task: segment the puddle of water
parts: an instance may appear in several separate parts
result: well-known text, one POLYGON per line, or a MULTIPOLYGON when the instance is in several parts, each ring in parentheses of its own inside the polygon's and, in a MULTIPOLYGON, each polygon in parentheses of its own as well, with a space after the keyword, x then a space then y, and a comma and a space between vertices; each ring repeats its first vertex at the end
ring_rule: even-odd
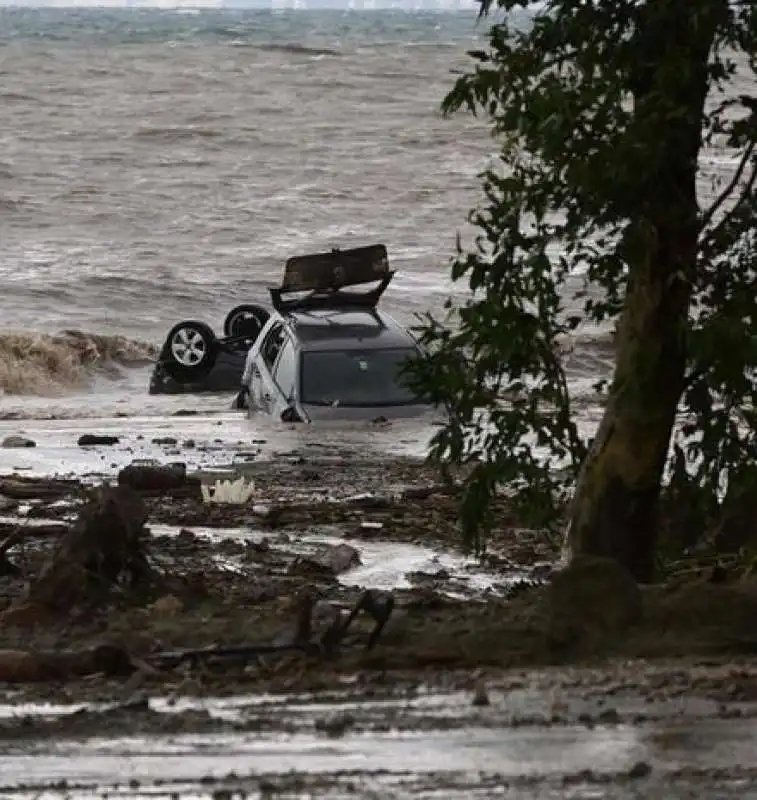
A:
MULTIPOLYGON (((433 574, 441 570, 448 572, 452 583, 464 584, 469 592, 495 591, 498 584, 511 583, 526 578, 526 573, 510 573, 506 576, 498 575, 480 568, 475 560, 460 555, 433 550, 419 545, 376 541, 367 542, 345 539, 344 542, 355 547, 360 553, 363 564, 342 575, 339 579, 347 585, 388 590, 403 588, 409 588, 413 585, 406 577, 408 573, 419 572, 433 574)), ((443 592, 451 597, 464 598, 466 593, 443 589, 445 581, 440 581, 443 592)))
MULTIPOLYGON (((272 549, 305 555, 312 553, 320 546, 346 544, 355 548, 360 555, 363 564, 337 576, 342 585, 388 590, 410 588, 414 585, 406 577, 409 573, 421 572, 433 575, 443 569, 450 576, 439 582, 440 591, 450 597, 464 599, 483 592, 497 593, 497 588, 526 578, 527 572, 513 572, 506 575, 498 574, 482 569, 475 559, 414 544, 390 541, 353 539, 325 534, 289 534, 291 540, 281 544, 267 532, 258 529, 190 527, 194 534, 214 542, 227 538, 256 542, 267 539, 272 549)), ((150 527, 153 535, 177 535, 182 527, 153 523, 150 527)), ((238 568, 241 562, 233 556, 219 556, 219 562, 232 568, 238 568)))
MULTIPOLYGON (((439 592, 455 599, 467 599, 483 593, 500 594, 507 585, 529 578, 528 572, 513 571, 506 574, 498 574, 481 568, 476 560, 453 552, 447 552, 415 544, 383 540, 354 539, 325 534, 288 534, 290 538, 287 543, 279 542, 267 531, 254 528, 189 526, 190 530, 198 537, 217 544, 225 539, 236 539, 243 542, 259 542, 266 538, 272 549, 302 555, 314 553, 319 546, 345 544, 353 547, 359 552, 362 564, 339 575, 338 579, 343 585, 387 590, 412 588, 413 584, 406 575, 416 572, 432 575, 444 570, 449 576, 438 581, 439 592)), ((27 525, 31 528, 64 522, 76 516, 74 511, 57 519, 45 517, 35 518, 13 515, 0 515, 0 522, 27 525)), ((242 570, 241 557, 223 554, 213 557, 219 566, 235 571, 242 570)), ((149 525, 153 536, 177 536, 184 527, 155 523, 149 525)))

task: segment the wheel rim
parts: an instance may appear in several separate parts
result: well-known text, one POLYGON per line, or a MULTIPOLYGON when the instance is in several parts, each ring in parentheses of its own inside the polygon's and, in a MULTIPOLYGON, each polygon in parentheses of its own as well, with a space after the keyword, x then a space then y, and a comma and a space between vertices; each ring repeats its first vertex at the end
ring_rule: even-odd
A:
POLYGON ((181 365, 187 367, 194 367, 201 363, 207 354, 207 346, 204 338, 198 330, 190 328, 182 328, 173 335, 171 342, 171 352, 176 361, 181 365))

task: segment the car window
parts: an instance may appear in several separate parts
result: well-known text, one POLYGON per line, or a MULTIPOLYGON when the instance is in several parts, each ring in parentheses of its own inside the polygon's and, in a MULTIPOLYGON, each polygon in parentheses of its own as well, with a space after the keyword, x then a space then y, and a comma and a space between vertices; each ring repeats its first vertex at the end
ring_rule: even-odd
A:
POLYGON ((270 330, 261 346, 261 355, 264 362, 270 371, 272 370, 284 340, 284 327, 280 322, 270 330))
POLYGON ((296 354, 291 338, 287 337, 281 350, 280 356, 275 368, 273 375, 274 380, 277 384, 287 399, 294 397, 296 373, 296 354))
POLYGON ((304 404, 351 406, 383 406, 400 405, 420 402, 414 393, 406 387, 401 371, 407 360, 418 355, 418 351, 412 348, 394 348, 378 350, 306 351, 302 353, 302 367, 300 387, 300 399, 304 404))

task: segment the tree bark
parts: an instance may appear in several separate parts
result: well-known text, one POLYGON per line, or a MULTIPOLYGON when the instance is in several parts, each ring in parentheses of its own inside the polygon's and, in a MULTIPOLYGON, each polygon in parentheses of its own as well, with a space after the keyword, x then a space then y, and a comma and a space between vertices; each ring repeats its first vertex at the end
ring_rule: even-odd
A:
POLYGON ((603 418, 579 477, 566 536, 568 558, 581 554, 615 558, 640 582, 649 581, 653 574, 661 481, 684 382, 687 357, 686 342, 692 278, 697 264, 698 208, 696 193, 697 158, 701 143, 701 128, 708 85, 707 62, 718 22, 722 19, 722 0, 657 0, 646 5, 646 25, 638 29, 643 57, 631 77, 634 89, 636 132, 643 140, 655 128, 661 141, 630 209, 631 224, 627 243, 630 272, 624 308, 616 339, 616 367, 603 418))

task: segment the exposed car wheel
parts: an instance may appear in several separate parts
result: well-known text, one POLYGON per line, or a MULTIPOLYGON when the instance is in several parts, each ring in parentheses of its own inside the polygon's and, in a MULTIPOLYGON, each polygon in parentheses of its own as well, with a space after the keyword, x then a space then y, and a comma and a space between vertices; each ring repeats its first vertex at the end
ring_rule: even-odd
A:
POLYGON ((243 304, 233 308, 227 315, 224 324, 224 336, 229 337, 245 337, 254 341, 270 317, 269 311, 261 306, 250 304, 243 304))
POLYGON ((188 382, 201 378, 213 369, 218 353, 218 341, 212 329, 205 323, 194 321, 185 321, 174 326, 168 333, 161 356, 165 371, 177 381, 188 382))

